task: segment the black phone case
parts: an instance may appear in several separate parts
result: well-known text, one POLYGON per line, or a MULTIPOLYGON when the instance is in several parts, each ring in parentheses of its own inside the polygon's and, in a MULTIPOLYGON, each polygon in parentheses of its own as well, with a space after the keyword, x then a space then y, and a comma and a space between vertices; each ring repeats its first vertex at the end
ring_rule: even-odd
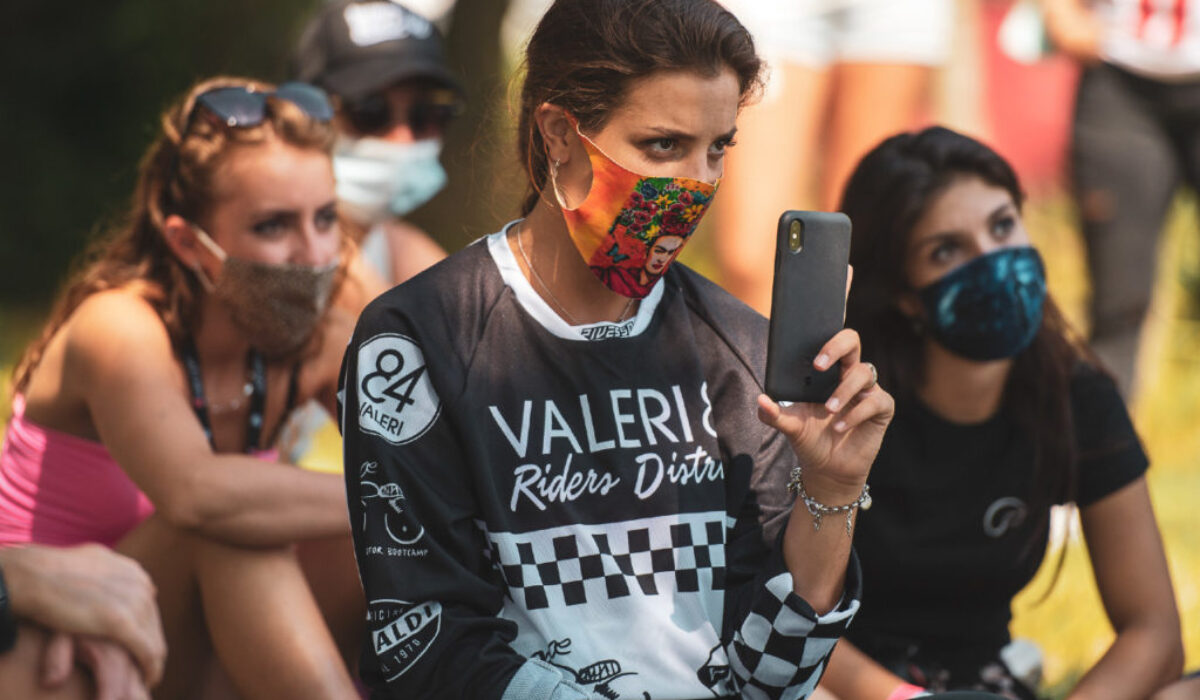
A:
POLYGON ((766 393, 775 400, 824 403, 837 387, 840 373, 837 366, 819 372, 811 365, 819 351, 844 325, 845 294, 851 233, 850 219, 842 213, 787 211, 780 217, 777 235, 765 385, 766 393), (801 222, 802 246, 794 253, 788 244, 793 220, 801 222))

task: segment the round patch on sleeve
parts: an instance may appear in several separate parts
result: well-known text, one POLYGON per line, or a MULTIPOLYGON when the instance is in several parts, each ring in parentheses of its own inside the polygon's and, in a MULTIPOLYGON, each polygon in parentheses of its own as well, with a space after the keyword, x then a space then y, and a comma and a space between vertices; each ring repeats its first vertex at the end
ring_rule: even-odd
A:
POLYGON ((422 351, 415 341, 401 334, 379 334, 359 345, 357 353, 358 426, 363 432, 377 435, 395 445, 406 444, 422 436, 432 425, 440 414, 441 402, 430 381, 422 351))

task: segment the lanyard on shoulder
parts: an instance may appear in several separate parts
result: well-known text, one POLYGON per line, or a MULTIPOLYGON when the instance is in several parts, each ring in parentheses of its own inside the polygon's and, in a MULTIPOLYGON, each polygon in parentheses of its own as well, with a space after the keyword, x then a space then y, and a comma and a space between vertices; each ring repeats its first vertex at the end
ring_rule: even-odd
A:
MULTIPOLYGON (((252 347, 247 353, 247 370, 250 377, 251 390, 247 423, 245 453, 251 453, 257 450, 263 428, 266 393, 265 363, 261 354, 252 347)), ((212 430, 208 404, 205 394, 198 354, 192 339, 188 337, 184 342, 182 348, 182 358, 189 385, 193 409, 201 425, 212 448, 216 451, 212 430)))

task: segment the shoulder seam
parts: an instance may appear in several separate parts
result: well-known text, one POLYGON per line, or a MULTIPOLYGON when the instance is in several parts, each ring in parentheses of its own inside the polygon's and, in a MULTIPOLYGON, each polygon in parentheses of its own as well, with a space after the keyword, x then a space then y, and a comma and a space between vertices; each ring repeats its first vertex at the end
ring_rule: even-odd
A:
POLYGON ((691 295, 687 293, 682 284, 675 283, 676 288, 683 297, 684 302, 690 313, 709 328, 712 332, 718 336, 725 345, 738 360, 752 378, 756 386, 761 390, 765 391, 761 378, 756 370, 754 365, 737 344, 732 341, 728 334, 723 331, 718 324, 705 313, 702 308, 691 295))
POLYGON ((481 316, 478 330, 471 339, 471 347, 463 364, 463 385, 458 388, 459 394, 465 390, 467 378, 473 366, 479 350, 484 329, 489 325, 491 316, 504 296, 505 288, 502 284, 500 291, 485 306, 485 310, 481 316))

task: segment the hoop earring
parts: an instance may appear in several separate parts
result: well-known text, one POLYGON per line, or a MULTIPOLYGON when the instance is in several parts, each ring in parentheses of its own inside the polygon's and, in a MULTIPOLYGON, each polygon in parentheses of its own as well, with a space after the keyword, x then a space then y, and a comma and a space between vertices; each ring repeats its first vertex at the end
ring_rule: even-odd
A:
POLYGON ((199 263, 196 262, 191 265, 193 272, 200 282, 203 289, 210 294, 215 291, 215 284, 208 276, 199 263))
POLYGON ((560 159, 554 159, 549 169, 549 175, 551 186, 560 209, 567 209, 565 198, 562 193, 557 182, 557 178, 560 165, 560 159))

